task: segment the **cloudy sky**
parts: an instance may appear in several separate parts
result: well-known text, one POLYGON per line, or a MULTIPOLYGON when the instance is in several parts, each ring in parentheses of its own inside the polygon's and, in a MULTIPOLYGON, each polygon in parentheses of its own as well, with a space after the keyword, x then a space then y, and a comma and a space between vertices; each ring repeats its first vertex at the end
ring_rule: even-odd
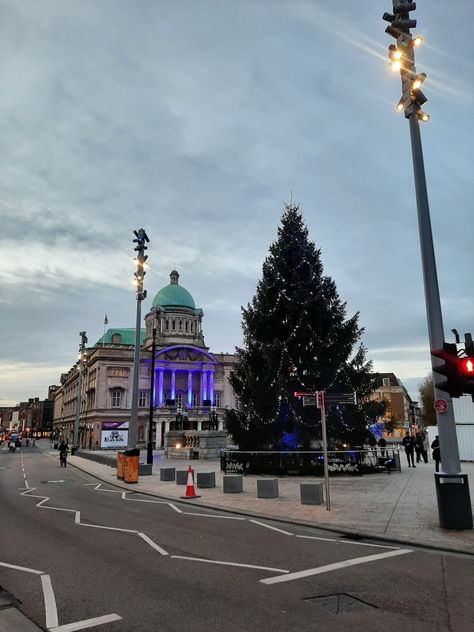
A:
MULTIPOLYGON (((101 337, 105 312, 111 327, 134 327, 132 230, 144 226, 150 238, 145 313, 174 266, 205 315, 204 332, 212 351, 231 351, 241 342, 240 309, 253 296, 262 265, 290 191, 304 214, 312 238, 321 250, 326 273, 334 278, 349 315, 359 310, 366 345, 377 371, 394 371, 416 399, 418 385, 430 367, 408 124, 393 108, 400 95, 400 78, 389 71, 383 12, 391 9, 391 0, 186 0, 0 0, 0 132, 2 141, 0 155, 0 406, 47 393, 47 389, 76 359, 80 330, 86 330, 91 343, 101 337)), ((431 119, 422 131, 445 329, 457 328, 461 333, 474 330, 473 270, 474 52, 471 28, 474 12, 471 0, 450 3, 419 0, 416 17, 427 44, 417 52, 417 69, 428 74, 424 90, 431 119)))

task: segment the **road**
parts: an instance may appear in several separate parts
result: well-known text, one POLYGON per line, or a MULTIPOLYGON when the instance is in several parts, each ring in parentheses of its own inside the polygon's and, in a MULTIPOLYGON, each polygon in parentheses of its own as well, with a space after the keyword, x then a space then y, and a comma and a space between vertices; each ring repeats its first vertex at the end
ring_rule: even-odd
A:
POLYGON ((183 632, 243 631, 276 632, 292 629, 304 632, 361 630, 465 632, 473 630, 474 557, 354 540, 326 531, 210 511, 193 506, 192 502, 174 503, 121 490, 100 482, 74 468, 60 469, 58 461, 38 448, 29 447, 10 454, 0 449, 1 550, 0 559, 0 586, 20 601, 19 609, 42 629, 66 632, 88 628, 104 632, 150 631, 183 632))

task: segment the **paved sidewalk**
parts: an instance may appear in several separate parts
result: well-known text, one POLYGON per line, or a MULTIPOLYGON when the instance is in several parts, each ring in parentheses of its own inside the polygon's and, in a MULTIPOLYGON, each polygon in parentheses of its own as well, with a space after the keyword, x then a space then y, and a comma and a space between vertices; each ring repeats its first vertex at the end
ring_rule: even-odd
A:
MULTIPOLYGON (((244 477, 244 491, 240 494, 223 494, 220 461, 193 461, 166 459, 162 453, 154 453, 153 475, 141 477, 137 484, 129 485, 116 480, 116 469, 76 456, 69 458, 70 463, 106 482, 117 484, 130 491, 144 492, 176 500, 184 494, 185 488, 173 482, 160 482, 159 472, 160 466, 170 466, 185 470, 189 464, 197 471, 216 471, 216 488, 196 490, 202 497, 188 502, 194 504, 316 526, 408 543, 474 554, 474 531, 452 531, 439 528, 434 475, 434 465, 421 463, 414 469, 403 468, 402 472, 373 474, 360 477, 334 477, 330 479, 331 511, 327 511, 325 505, 316 506, 300 504, 299 483, 307 478, 289 477, 279 479, 279 499, 262 499, 256 497, 256 479, 263 477, 249 476, 244 477)), ((474 499, 474 463, 463 463, 463 472, 469 475, 471 499, 474 499)))

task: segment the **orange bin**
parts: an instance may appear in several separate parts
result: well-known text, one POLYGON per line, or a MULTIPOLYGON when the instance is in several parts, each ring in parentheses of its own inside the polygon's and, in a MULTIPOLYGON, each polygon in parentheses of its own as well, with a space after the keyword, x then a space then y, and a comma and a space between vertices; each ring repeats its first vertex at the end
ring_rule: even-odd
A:
POLYGON ((117 457, 117 479, 119 480, 123 480, 124 478, 124 452, 118 452, 117 457))
POLYGON ((139 449, 131 449, 127 450, 123 453, 123 479, 125 483, 138 483, 139 457, 139 449))

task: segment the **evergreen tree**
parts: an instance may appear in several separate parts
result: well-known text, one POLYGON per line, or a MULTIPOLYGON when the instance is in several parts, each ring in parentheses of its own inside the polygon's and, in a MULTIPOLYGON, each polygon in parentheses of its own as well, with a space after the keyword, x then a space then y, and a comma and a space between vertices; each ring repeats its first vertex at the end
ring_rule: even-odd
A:
POLYGON ((227 429, 241 449, 292 447, 307 447, 320 433, 315 409, 311 407, 303 408, 301 399, 293 395, 299 391, 329 390, 339 384, 364 393, 369 388, 371 365, 365 361, 365 350, 362 346, 351 361, 354 346, 362 334, 358 323, 358 313, 346 320, 346 304, 340 301, 334 281, 323 273, 320 252, 310 240, 298 206, 286 204, 276 238, 263 265, 262 276, 251 304, 242 309, 243 347, 237 349, 238 362, 230 380, 240 405, 239 410, 227 412, 227 429))

